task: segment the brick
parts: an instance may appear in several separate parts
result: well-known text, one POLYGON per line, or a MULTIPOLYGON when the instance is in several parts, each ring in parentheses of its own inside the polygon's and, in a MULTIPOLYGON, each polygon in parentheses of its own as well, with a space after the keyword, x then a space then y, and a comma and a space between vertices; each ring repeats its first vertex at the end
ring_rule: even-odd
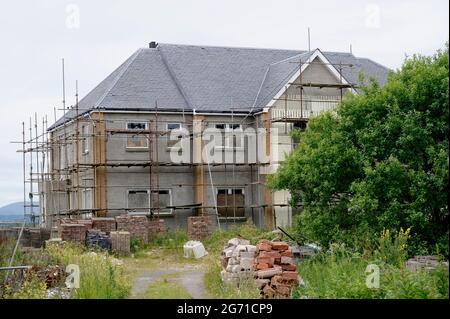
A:
POLYGON ((258 278, 270 278, 276 275, 278 275, 282 273, 282 269, 280 268, 267 268, 269 269, 258 270, 256 274, 258 278))
POLYGON ((109 234, 111 235, 111 240, 112 250, 120 254, 127 255, 131 254, 130 253, 130 241, 131 237, 129 232, 121 231, 113 231, 109 234))
POLYGON ((293 263, 293 261, 291 257, 289 257, 281 256, 281 261, 280 259, 281 264, 289 264, 293 263))
POLYGON ((269 264, 267 263, 257 263, 256 268, 258 270, 266 269, 270 268, 269 264))
POLYGON ((61 224, 60 227, 60 236, 63 241, 72 241, 81 243, 85 244, 84 243, 86 236, 86 226, 81 224, 76 224, 70 223, 72 224, 61 224))
POLYGON ((275 291, 271 286, 267 284, 263 287, 262 291, 264 299, 270 299, 274 298, 276 292, 275 291))
POLYGON ((295 273, 296 269, 296 265, 294 264, 281 264, 282 270, 285 271, 294 271, 295 273))
POLYGON ((258 288, 259 289, 265 288, 263 287, 271 282, 270 281, 269 279, 255 279, 255 283, 258 288))
POLYGON ((212 233, 212 221, 210 216, 192 216, 188 217, 188 238, 192 240, 202 240, 210 238, 210 237, 212 233))
POLYGON ((268 257, 276 259, 277 258, 281 258, 281 254, 277 251, 261 251, 259 255, 259 256, 264 257, 268 257))
POLYGON ((103 217, 98 217, 96 218, 92 218, 92 229, 97 229, 104 232, 108 234, 112 231, 116 231, 116 222, 114 218, 103 217))
POLYGON ((264 242, 260 243, 262 242, 258 243, 256 247, 257 251, 266 251, 268 252, 272 250, 272 248, 270 244, 264 242))
POLYGON ((293 250, 290 249, 286 250, 280 253, 282 257, 292 257, 293 255, 292 251, 293 250))
POLYGON ((261 257, 262 256, 256 258, 256 260, 257 263, 265 263, 270 265, 270 267, 273 266, 274 262, 274 258, 268 257, 263 257, 265 256, 261 257))
POLYGON ((282 284, 278 284, 275 289, 276 293, 286 297, 290 295, 290 290, 291 290, 289 285, 282 284))
POLYGON ((249 270, 253 268, 253 258, 241 258, 240 260, 240 264, 244 270, 249 270))
POLYGON ((282 283, 282 277, 280 275, 276 275, 272 277, 271 280, 271 285, 273 286, 277 286, 277 285, 282 283))
POLYGON ((284 251, 288 249, 289 247, 289 245, 287 243, 283 242, 272 242, 272 249, 275 250, 284 251))
POLYGON ((295 271, 283 271, 281 275, 282 279, 288 281, 297 281, 298 283, 298 278, 299 276, 297 272, 295 271))

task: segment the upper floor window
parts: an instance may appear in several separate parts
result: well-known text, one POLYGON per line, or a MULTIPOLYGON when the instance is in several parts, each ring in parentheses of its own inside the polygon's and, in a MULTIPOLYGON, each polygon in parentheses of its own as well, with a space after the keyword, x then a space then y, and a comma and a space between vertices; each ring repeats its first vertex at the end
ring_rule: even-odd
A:
POLYGON ((148 136, 146 131, 148 130, 148 123, 146 122, 128 122, 127 125, 127 130, 132 131, 134 131, 134 135, 133 133, 129 133, 127 134, 126 145, 127 148, 136 149, 144 148, 148 148, 148 136))
POLYGON ((181 133, 181 124, 179 123, 168 123, 167 126, 167 132, 168 130, 167 139, 167 147, 170 148, 178 147, 179 142, 180 142, 183 137, 181 133), (175 133, 179 133, 175 139, 172 134, 177 134, 175 133))
POLYGON ((244 146, 244 136, 241 124, 220 123, 215 125, 216 129, 223 131, 223 135, 222 139, 224 143, 222 144, 225 146, 218 146, 223 147, 227 149, 242 149, 244 146))
POLYGON ((89 153, 88 136, 88 125, 82 125, 81 128, 81 142, 82 154, 86 154, 89 153))

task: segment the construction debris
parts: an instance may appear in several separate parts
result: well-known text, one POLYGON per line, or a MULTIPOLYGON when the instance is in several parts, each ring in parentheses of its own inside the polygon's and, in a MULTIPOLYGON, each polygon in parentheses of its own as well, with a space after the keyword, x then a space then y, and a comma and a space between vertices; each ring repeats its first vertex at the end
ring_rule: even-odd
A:
POLYGON ((443 262, 439 261, 439 258, 435 256, 415 256, 415 257, 408 259, 405 264, 407 269, 413 272, 417 272, 419 269, 432 270, 430 271, 435 270, 440 266, 444 266, 448 268, 449 265, 448 262, 443 262))
POLYGON ((116 221, 114 218, 104 217, 99 217, 95 218, 92 218, 92 228, 100 230, 108 234, 112 231, 116 231, 116 221))
POLYGON ((292 289, 298 285, 300 281, 300 278, 296 270, 296 266, 293 262, 292 257, 293 255, 292 250, 288 244, 284 242, 278 241, 261 240, 256 247, 257 253, 254 265, 258 285, 260 288, 262 298, 267 299, 285 299, 291 297, 292 289))
POLYGON ((190 216, 192 217, 188 217, 188 222, 187 220, 188 228, 188 238, 194 240, 204 240, 210 237, 212 233, 212 220, 210 216, 190 216))
POLYGON ((222 281, 239 286, 242 281, 253 277, 253 266, 256 249, 255 245, 250 245, 250 241, 237 238, 229 239, 227 246, 225 246, 220 256, 222 268, 221 275, 222 281))

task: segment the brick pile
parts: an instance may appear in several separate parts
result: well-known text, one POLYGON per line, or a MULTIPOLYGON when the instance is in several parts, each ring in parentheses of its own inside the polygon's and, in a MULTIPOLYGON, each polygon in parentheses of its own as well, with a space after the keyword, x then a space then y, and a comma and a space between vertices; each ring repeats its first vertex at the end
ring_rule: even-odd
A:
POLYGON ((165 223, 164 219, 149 219, 148 222, 148 234, 149 238, 159 233, 164 233, 166 230, 165 223))
POLYGON ((250 245, 250 241, 237 238, 234 238, 229 240, 227 245, 222 251, 220 258, 222 267, 221 276, 223 282, 239 286, 242 281, 248 280, 254 278, 253 269, 254 259, 256 252, 256 246, 250 245))
POLYGON ((130 233, 131 239, 140 240, 144 242, 148 242, 148 219, 146 216, 138 215, 121 215, 116 217, 117 229, 119 231, 126 231, 130 233))
POLYGON ((64 241, 72 241, 81 243, 85 244, 86 232, 86 226, 82 224, 79 224, 70 223, 66 224, 61 224, 60 227, 60 238, 64 241))
POLYGON ((192 217, 188 217, 188 238, 192 240, 202 240, 206 239, 210 237, 212 233, 212 220, 210 216, 190 216, 192 217))
POLYGON ((281 299, 290 298, 293 288, 298 286, 300 278, 296 270, 296 266, 293 262, 292 257, 293 256, 292 251, 287 243, 278 241, 261 240, 256 247, 257 254, 254 265, 256 281, 258 286, 260 287, 262 298, 267 299, 281 299))
POLYGON ((112 231, 116 231, 116 221, 114 218, 104 217, 99 217, 95 218, 92 218, 92 229, 97 229, 108 234, 112 231))
POLYGON ((131 254, 130 247, 130 239, 131 237, 129 232, 125 231, 114 231, 110 233, 111 237, 112 250, 120 254, 127 255, 131 254))

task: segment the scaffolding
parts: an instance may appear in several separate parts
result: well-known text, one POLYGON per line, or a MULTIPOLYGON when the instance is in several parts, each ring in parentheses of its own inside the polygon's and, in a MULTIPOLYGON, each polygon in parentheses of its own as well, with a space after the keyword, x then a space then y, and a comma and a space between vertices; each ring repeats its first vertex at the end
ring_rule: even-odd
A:
MULTIPOLYGON (((62 103, 63 121, 56 127, 48 131, 48 119, 46 115, 41 120, 42 130, 38 132, 38 115, 34 113, 34 123, 30 116, 27 139, 25 123, 21 123, 23 140, 16 143, 21 143, 23 155, 23 175, 29 177, 24 179, 24 197, 28 192, 29 203, 24 203, 24 212, 33 225, 39 224, 43 227, 52 227, 63 217, 75 218, 104 217, 109 213, 126 213, 145 212, 151 218, 173 217, 177 211, 192 211, 198 215, 210 215, 216 218, 218 226, 222 223, 235 223, 248 218, 258 221, 260 227, 276 227, 275 207, 288 207, 287 202, 275 203, 272 194, 266 183, 266 177, 272 165, 271 161, 260 161, 258 154, 262 150, 271 155, 271 127, 280 124, 284 125, 284 135, 288 134, 288 128, 300 123, 306 124, 309 118, 324 110, 332 109, 343 97, 344 90, 355 89, 355 85, 343 82, 343 69, 354 65, 340 63, 336 65, 339 72, 339 83, 315 83, 303 80, 303 71, 296 80, 284 86, 284 93, 278 98, 272 98, 275 104, 268 112, 256 111, 230 106, 230 113, 224 121, 180 110, 180 127, 189 131, 189 144, 201 138, 207 125, 229 123, 233 129, 238 126, 243 130, 244 126, 265 131, 265 139, 256 138, 256 161, 240 163, 235 160, 236 151, 234 141, 232 145, 232 162, 215 163, 207 156, 206 160, 194 161, 194 154, 189 162, 176 163, 162 159, 160 152, 164 148, 171 132, 166 125, 178 121, 169 119, 155 100, 151 111, 138 114, 139 122, 146 122, 145 126, 136 129, 127 127, 129 119, 108 116, 108 110, 80 109, 78 98, 78 83, 76 81, 75 104, 68 109, 66 104, 63 60, 63 98, 62 103), (120 206, 108 204, 108 193, 120 189, 128 190, 133 188, 148 189, 148 204, 141 207, 130 206, 127 202, 120 206), (125 145, 132 138, 144 144, 138 152, 140 159, 133 159, 129 156, 114 158, 110 153, 115 144, 125 145), (172 204, 174 194, 169 194, 170 203, 161 204, 161 186, 172 189, 193 189, 192 201, 172 204), (117 183, 114 174, 148 174, 148 184, 117 183), (167 183, 167 174, 193 174, 192 183, 167 183), (312 89, 336 89, 339 95, 306 95, 305 90, 312 89), (238 173, 247 174, 247 181, 237 177, 238 173), (299 89, 299 94, 289 94, 291 89, 299 89), (249 196, 241 194, 238 189, 247 190, 249 196), (224 179, 215 179, 219 172, 224 179), (39 198, 40 205, 36 204, 35 195, 39 198), (227 189, 227 194, 219 193, 223 189, 227 189), (213 199, 208 201, 208 191, 213 199), (173 214, 165 214, 169 210, 173 214)), ((317 62, 299 60, 299 71, 306 64, 321 64, 317 62)), ((276 143, 294 148, 293 141, 276 143)), ((192 149, 192 153, 198 152, 198 149, 192 149)), ((297 209, 302 208, 299 202, 297 209)), ((55 124, 57 119, 55 110, 55 124)))

